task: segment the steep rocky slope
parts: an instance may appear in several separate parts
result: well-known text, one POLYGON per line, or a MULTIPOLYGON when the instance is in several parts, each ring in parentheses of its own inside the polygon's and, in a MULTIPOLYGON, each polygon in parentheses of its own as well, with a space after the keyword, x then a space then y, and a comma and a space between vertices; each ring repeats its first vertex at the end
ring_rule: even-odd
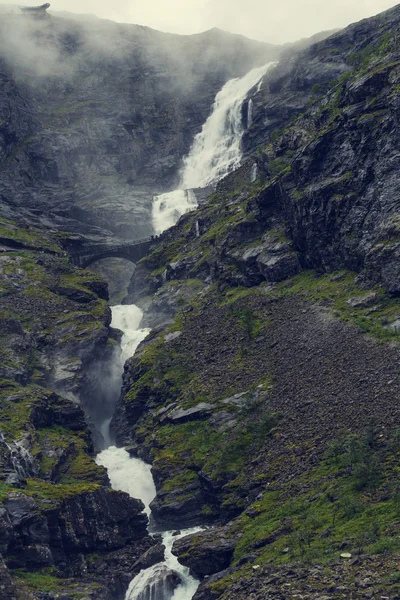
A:
POLYGON ((226 178, 203 206, 182 218, 140 263, 131 282, 129 299, 140 304, 155 329, 126 367, 123 392, 112 424, 120 443, 133 443, 139 454, 152 462, 158 493, 152 507, 157 520, 166 525, 205 523, 219 524, 212 531, 177 542, 174 552, 201 577, 213 576, 202 584, 195 598, 333 597, 344 598, 399 597, 399 582, 393 557, 399 550, 398 432, 400 419, 398 369, 399 353, 398 192, 398 90, 400 8, 395 9, 356 25, 296 56, 264 79, 250 149, 259 146, 247 164, 226 178), (251 182, 254 161, 258 170, 258 180, 251 182), (277 120, 271 119, 272 104, 279 113, 277 120), (297 88, 303 92, 292 106, 297 88))
MULTIPOLYGON (((142 512, 143 504, 122 493, 111 491, 106 470, 95 464, 92 438, 79 401, 93 418, 101 417, 101 409, 92 402, 99 401, 99 391, 89 376, 99 360, 110 362, 111 355, 118 350, 109 328, 110 314, 106 284, 92 273, 73 268, 59 243, 62 237, 31 227, 21 227, 14 222, 2 220, 0 224, 1 255, 0 327, 1 349, 0 384, 0 551, 2 557, 0 572, 1 600, 36 598, 35 590, 61 593, 63 598, 86 597, 90 592, 100 599, 122 598, 133 573, 140 571, 140 555, 156 544, 146 532, 147 518, 142 512)), ((153 559, 162 559, 159 551, 153 559)))
POLYGON ((4 217, 16 212, 42 224, 96 235, 110 233, 124 237, 144 237, 151 232, 149 206, 153 194, 175 186, 182 157, 188 152, 194 137, 208 116, 216 94, 228 79, 243 75, 251 68, 277 58, 279 48, 215 29, 195 36, 177 36, 134 25, 123 25, 97 19, 81 21, 55 17, 37 21, 16 14, 2 17, 0 28, 0 71, 1 83, 0 106, 1 209, 4 217))
MULTIPOLYGON (((141 304, 153 332, 126 366, 122 393, 112 425, 118 440, 152 463, 158 494, 151 507, 158 523, 171 527, 207 523, 214 528, 176 542, 173 552, 203 580, 196 599, 399 597, 396 555, 399 550, 399 351, 400 321, 398 255, 398 90, 400 8, 388 12, 353 26, 297 54, 290 53, 253 94, 253 120, 243 144, 250 160, 219 184, 215 194, 162 237, 134 271, 127 300, 141 304)), ((111 372, 103 371, 118 348, 118 333, 111 330, 106 287, 92 272, 73 268, 63 248, 70 235, 56 230, 83 231, 89 238, 106 236, 112 218, 112 234, 131 237, 147 230, 149 195, 175 185, 178 164, 209 111, 212 100, 226 78, 243 72, 276 50, 214 31, 187 39, 108 23, 82 24, 58 18, 39 23, 7 20, 9 32, 26 22, 28 46, 17 46, 3 24, 1 118, 0 331, 1 340, 0 423, 0 587, 5 598, 122 598, 133 573, 162 559, 163 548, 146 534, 142 503, 109 489, 106 472, 93 461, 93 443, 79 400, 94 430, 110 408, 108 386, 95 387, 100 371, 114 390, 111 372), (106 56, 101 49, 105 37, 108 41, 106 56)))

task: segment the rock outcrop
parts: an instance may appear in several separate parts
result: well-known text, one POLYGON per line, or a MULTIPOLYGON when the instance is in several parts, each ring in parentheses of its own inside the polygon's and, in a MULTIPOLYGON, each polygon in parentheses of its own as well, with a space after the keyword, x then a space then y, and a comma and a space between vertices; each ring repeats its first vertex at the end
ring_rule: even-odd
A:
POLYGON ((237 540, 230 533, 228 529, 219 528, 197 533, 180 539, 175 542, 173 548, 173 553, 177 556, 181 563, 190 568, 191 571, 196 577, 203 578, 225 570, 230 566, 233 556, 237 540))
MULTIPOLYGON (((110 330, 110 310, 107 304, 107 285, 91 272, 74 268, 60 245, 57 234, 2 219, 0 225, 1 247, 0 263, 2 286, 0 302, 1 373, 0 390, 0 534, 0 586, 2 598, 41 598, 34 593, 48 590, 65 592, 65 598, 80 590, 96 591, 98 599, 123 598, 130 581, 142 563, 152 564, 163 559, 163 548, 140 558, 157 543, 147 535, 147 517, 143 512, 144 505, 125 494, 111 490, 106 470, 95 463, 92 437, 81 405, 85 408, 93 430, 108 409, 106 393, 96 394, 103 385, 98 375, 102 361, 112 372, 111 357, 119 349, 110 330)), ((107 378, 107 370, 103 369, 107 389, 111 389, 114 382, 107 378)), ((118 392, 118 380, 111 401, 118 392)))

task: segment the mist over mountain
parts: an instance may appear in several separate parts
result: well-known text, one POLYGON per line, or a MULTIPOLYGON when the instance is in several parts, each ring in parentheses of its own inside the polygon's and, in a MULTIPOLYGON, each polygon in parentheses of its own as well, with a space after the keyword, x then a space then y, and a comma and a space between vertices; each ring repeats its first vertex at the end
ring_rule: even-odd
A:
POLYGON ((294 44, 272 45, 214 28, 194 35, 179 35, 84 15, 46 13, 44 8, 23 13, 3 4, 0 24, 0 600, 259 600, 398 599, 400 415, 400 194, 400 6, 342 29, 322 32, 294 44))
POLYGON ((211 109, 216 93, 228 79, 242 75, 253 67, 274 60, 279 55, 279 48, 216 30, 193 36, 179 36, 161 33, 142 26, 123 25, 101 20, 73 20, 55 17, 37 21, 16 16, 6 16, 0 24, 0 54, 3 92, 0 110, 3 116, 1 135, 3 213, 12 214, 15 205, 32 219, 51 218, 55 226, 66 227, 68 219, 78 219, 128 237, 149 233, 148 222, 149 204, 154 193, 165 191, 174 185, 182 158, 188 151, 194 136, 200 129, 211 109))

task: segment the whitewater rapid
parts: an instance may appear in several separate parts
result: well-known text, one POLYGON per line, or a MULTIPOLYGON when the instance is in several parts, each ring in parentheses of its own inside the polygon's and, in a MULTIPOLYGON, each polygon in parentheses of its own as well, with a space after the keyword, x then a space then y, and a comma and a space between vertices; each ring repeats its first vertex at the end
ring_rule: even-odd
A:
MULTIPOLYGON (((152 222, 157 235, 174 225, 183 214, 197 207, 197 201, 193 189, 206 187, 214 184, 240 165, 242 158, 241 142, 245 127, 243 122, 242 107, 248 94, 262 79, 265 74, 275 63, 269 63, 263 66, 253 69, 243 77, 229 80, 216 96, 210 115, 204 124, 200 133, 196 135, 188 155, 183 160, 183 167, 180 174, 179 189, 157 196, 153 199, 152 222)), ((251 97, 248 104, 247 121, 247 127, 251 125, 253 101, 251 97)))
MULTIPOLYGON (((163 537, 163 542, 166 548, 164 562, 143 570, 133 579, 125 596, 125 600, 191 600, 197 589, 199 582, 191 576, 188 569, 180 564, 177 559, 172 553, 172 546, 177 537, 171 532, 164 532, 163 537), (181 582, 174 590, 169 581, 172 572, 176 573, 181 582)), ((109 428, 111 418, 103 423, 101 430, 107 449, 97 455, 96 462, 106 468, 113 489, 126 492, 132 497, 142 500, 145 506, 145 512, 150 517, 151 513, 150 504, 156 495, 156 490, 151 472, 151 466, 139 459, 132 457, 125 449, 112 446, 109 428)), ((121 373, 126 360, 133 356, 139 344, 149 333, 150 329, 140 327, 143 313, 136 305, 119 306, 112 306, 112 319, 111 326, 122 331, 123 335, 121 342, 121 373)), ((181 536, 187 535, 200 529, 195 529, 181 532, 181 536)))

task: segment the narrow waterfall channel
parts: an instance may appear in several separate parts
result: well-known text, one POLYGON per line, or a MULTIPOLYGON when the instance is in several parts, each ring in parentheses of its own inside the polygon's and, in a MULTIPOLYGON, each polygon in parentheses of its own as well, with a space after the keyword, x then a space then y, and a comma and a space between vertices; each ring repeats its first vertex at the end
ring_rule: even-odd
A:
MULTIPOLYGON (((242 78, 229 81, 216 96, 211 114, 194 140, 191 150, 184 160, 184 167, 181 173, 180 189, 155 197, 153 204, 153 225, 157 234, 173 226, 184 213, 198 205, 193 189, 214 184, 240 164, 242 158, 241 141, 244 131, 242 107, 249 92, 261 79, 274 62, 252 70, 242 78)), ((172 544, 177 539, 200 529, 185 530, 174 536, 173 532, 163 532, 163 542, 166 548, 164 562, 143 570, 133 579, 124 600, 191 600, 199 584, 172 554, 172 544)), ((110 420, 106 420, 101 430, 107 448, 98 454, 96 461, 107 469, 113 489, 123 491, 143 501, 146 513, 150 516, 151 511, 149 506, 156 494, 150 466, 139 459, 131 457, 126 450, 113 446, 109 430, 110 420)), ((125 361, 133 356, 139 344, 151 330, 140 328, 143 313, 136 305, 112 307, 112 326, 123 331, 120 370, 122 374, 125 361)), ((251 123, 253 102, 249 101, 247 119, 251 123)))
MULTIPOLYGON (((142 571, 133 579, 125 596, 126 600, 190 600, 196 591, 199 582, 189 575, 189 570, 181 565, 171 551, 173 543, 177 538, 172 532, 164 532, 163 537, 163 542, 166 548, 164 562, 142 571)), ((111 484, 113 489, 127 492, 131 497, 141 499, 145 506, 145 512, 150 516, 150 503, 157 494, 151 472, 151 466, 136 458, 131 457, 125 449, 112 446, 109 430, 110 420, 106 420, 102 428, 102 433, 108 447, 97 455, 96 462, 107 469, 111 484)), ((133 305, 112 307, 112 326, 119 329, 124 333, 121 343, 121 374, 125 361, 134 354, 139 344, 150 333, 149 329, 140 328, 143 313, 137 306, 133 305)), ((181 536, 197 531, 198 528, 181 532, 181 536)))
MULTIPOLYGON (((275 63, 269 63, 263 66, 253 69, 243 77, 228 81, 217 95, 210 115, 203 126, 201 131, 195 138, 189 153, 183 160, 184 165, 180 175, 179 189, 155 197, 153 203, 153 226, 158 235, 175 224, 181 215, 197 207, 197 199, 192 189, 206 187, 214 184, 240 165, 242 157, 241 141, 244 130, 242 110, 243 103, 251 89, 260 82, 265 74, 275 63)), ((247 120, 252 119, 252 102, 250 98, 247 120)))

